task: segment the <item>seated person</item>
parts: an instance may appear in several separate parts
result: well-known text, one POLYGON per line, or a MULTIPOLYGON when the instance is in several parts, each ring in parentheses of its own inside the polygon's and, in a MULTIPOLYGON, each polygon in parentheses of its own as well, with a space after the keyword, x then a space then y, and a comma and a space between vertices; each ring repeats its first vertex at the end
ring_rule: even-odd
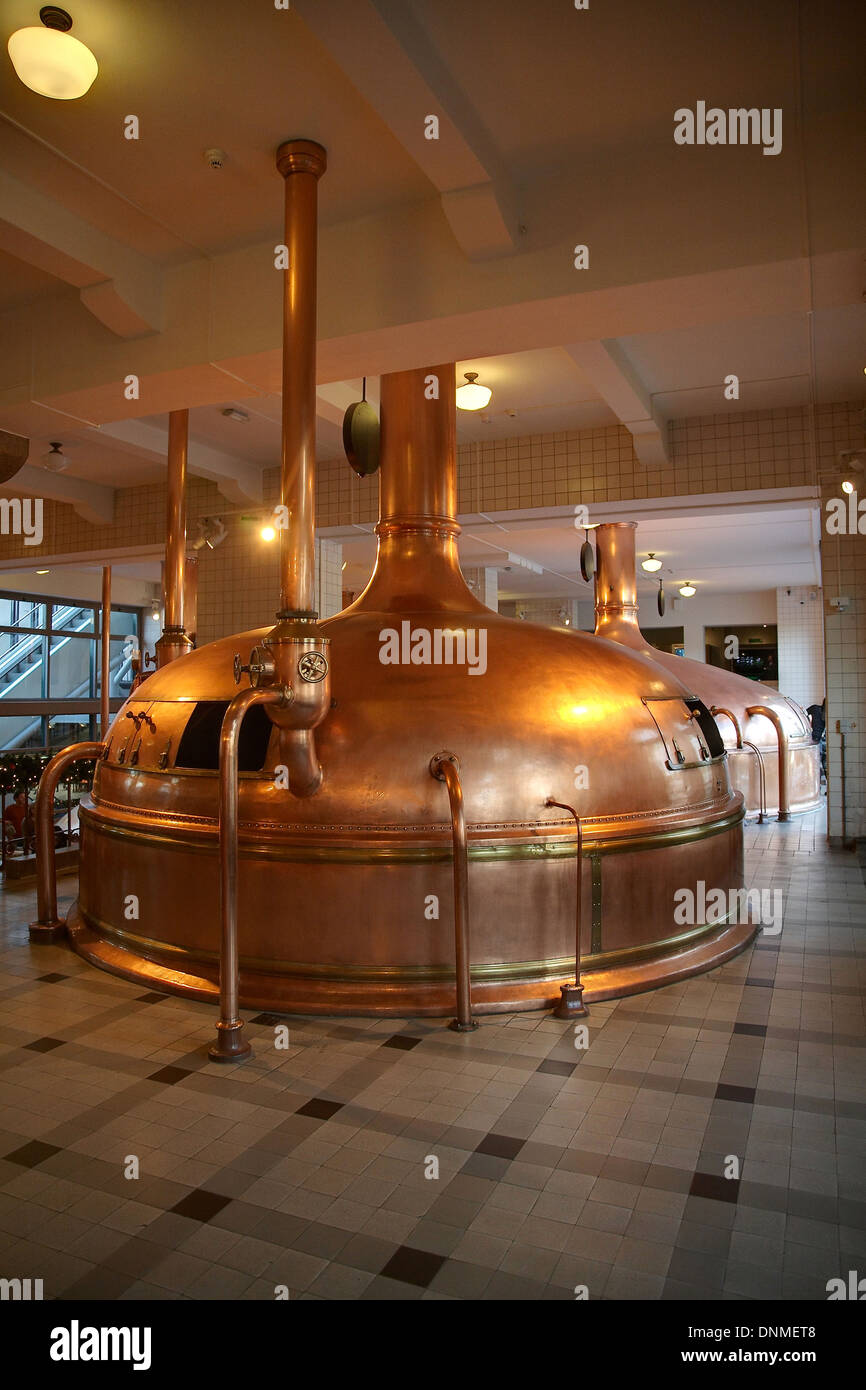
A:
POLYGON ((15 794, 12 803, 5 808, 3 830, 7 847, 13 851, 20 845, 22 852, 26 854, 30 852, 34 827, 27 796, 26 789, 19 789, 15 794))

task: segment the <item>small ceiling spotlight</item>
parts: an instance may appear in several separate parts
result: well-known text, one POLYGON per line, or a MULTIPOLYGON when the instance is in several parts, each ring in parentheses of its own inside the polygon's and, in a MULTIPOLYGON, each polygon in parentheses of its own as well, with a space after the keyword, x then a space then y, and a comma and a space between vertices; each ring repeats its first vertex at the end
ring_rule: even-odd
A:
POLYGON ((695 586, 689 581, 688 581, 679 588, 679 594, 683 597, 687 598, 693 596, 696 592, 695 586))
POLYGON ((654 573, 662 568, 662 562, 656 558, 654 552, 649 552, 648 557, 641 562, 642 569, 649 573, 654 573))
POLYGON ((261 528, 260 534, 260 538, 264 541, 269 543, 275 540, 277 533, 274 527, 270 525, 266 525, 261 528))
POLYGON ((464 373, 467 382, 456 389, 456 404, 459 409, 474 411, 483 409, 491 399, 492 392, 490 388, 477 384, 478 372, 468 372, 464 373))
POLYGON ((17 30, 9 38, 7 48, 15 71, 22 83, 37 94, 54 99, 67 100, 80 98, 88 92, 98 73, 98 64, 91 50, 68 32, 72 26, 72 18, 64 9, 46 4, 38 13, 44 27, 32 26, 17 30))
POLYGON ((52 442, 49 451, 42 455, 41 461, 44 468, 50 472, 59 473, 65 471, 68 467, 68 460, 62 451, 62 445, 58 442, 52 442))
POLYGON ((38 575, 46 575, 51 572, 47 569, 38 569, 34 572, 38 575))
POLYGON ((248 413, 237 407, 227 407, 220 412, 224 417, 239 422, 248 422, 250 417, 248 413))
POLYGON ((199 551, 206 547, 211 550, 215 549, 226 537, 227 529, 221 518, 217 517, 205 517, 198 520, 199 534, 192 547, 194 551, 199 551))
POLYGON ((849 495, 853 493, 855 489, 855 486, 852 480, 845 478, 841 484, 842 491, 849 495))

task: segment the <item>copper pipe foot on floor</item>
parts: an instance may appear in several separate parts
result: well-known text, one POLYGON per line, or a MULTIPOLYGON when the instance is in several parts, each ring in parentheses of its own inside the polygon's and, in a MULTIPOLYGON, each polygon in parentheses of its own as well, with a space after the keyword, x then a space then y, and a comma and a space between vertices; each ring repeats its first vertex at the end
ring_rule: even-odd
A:
POLYGON ((583 994, 584 988, 581 983, 569 983, 561 986, 561 1000, 552 1013, 553 1018, 566 1021, 575 1018, 588 1016, 589 1010, 584 1001, 583 994))
POLYGON ((66 923, 58 918, 48 922, 34 922, 29 925, 29 938, 32 943, 41 944, 50 944, 63 938, 66 934, 66 923))
POLYGON ((464 1023, 455 1018, 450 1021, 448 1026, 451 1031, 467 1033, 474 1031, 479 1027, 478 1023, 473 1020, 464 1023))
POLYGON ((208 1047, 208 1055, 212 1061, 222 1063, 242 1061, 252 1055, 252 1048, 250 1043, 242 1039, 241 1033, 244 1026, 242 1021, 234 1023, 224 1023, 221 1021, 217 1023, 217 1040, 208 1047))

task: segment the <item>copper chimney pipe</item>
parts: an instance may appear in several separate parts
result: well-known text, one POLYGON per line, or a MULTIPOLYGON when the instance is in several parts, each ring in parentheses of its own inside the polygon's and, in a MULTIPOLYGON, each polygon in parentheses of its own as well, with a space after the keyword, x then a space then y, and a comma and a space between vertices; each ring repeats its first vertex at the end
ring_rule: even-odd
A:
POLYGON ((284 318, 283 322, 281 504, 288 510, 288 525, 280 529, 280 618, 303 617, 316 619, 315 568, 315 479, 317 286, 317 182, 328 166, 325 148, 309 140, 292 140, 277 148, 276 165, 285 182, 285 242, 288 252, 288 266, 284 275, 284 318))
POLYGON ((280 757, 289 768, 289 790, 297 797, 307 797, 317 792, 324 776, 316 754, 314 730, 325 718, 331 706, 329 641, 319 626, 315 603, 315 495, 317 182, 327 165, 326 151, 314 141, 293 140, 278 147, 275 164, 285 180, 285 233, 289 264, 284 273, 281 504, 288 514, 288 525, 281 526, 280 575, 280 605, 275 624, 245 666, 237 656, 235 662, 236 683, 246 671, 254 688, 280 686, 291 692, 291 700, 267 704, 268 717, 280 727, 280 757))
POLYGON ((167 495, 167 529, 164 577, 164 631, 155 646, 157 665, 160 669, 191 650, 192 644, 184 629, 184 584, 186 541, 186 484, 188 449, 188 410, 170 411, 169 422, 167 495))
POLYGON ((383 375, 380 384, 381 437, 380 444, 380 520, 376 527, 378 550, 375 571, 359 602, 365 606, 410 611, 490 612, 470 591, 460 571, 456 545, 461 529, 456 520, 457 496, 455 365, 451 363, 383 375))
POLYGON ((645 649, 646 643, 639 629, 636 577, 635 535, 637 523, 629 521, 602 524, 597 529, 596 562, 596 634, 641 650, 645 649))

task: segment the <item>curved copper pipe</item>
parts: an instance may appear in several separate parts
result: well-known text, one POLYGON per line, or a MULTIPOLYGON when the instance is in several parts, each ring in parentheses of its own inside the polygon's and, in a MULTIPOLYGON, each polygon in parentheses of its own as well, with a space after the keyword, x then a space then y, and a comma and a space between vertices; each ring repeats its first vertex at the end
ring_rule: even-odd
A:
POLYGON ((757 760, 759 773, 759 796, 760 806, 758 818, 758 824, 762 823, 767 815, 766 776, 766 771, 762 752, 754 743, 748 740, 744 740, 742 746, 752 751, 755 755, 757 760))
POLYGON ((713 705, 709 712, 715 717, 719 715, 725 715, 732 722, 735 732, 737 749, 741 749, 743 746, 742 734, 738 719, 734 713, 726 708, 713 705))
POLYGON ((65 923, 58 918, 55 860, 54 825, 53 815, 55 791, 63 773, 73 762, 100 759, 106 746, 100 742, 81 742, 70 746, 57 753, 46 766, 39 783, 35 806, 37 873, 37 920, 29 926, 30 941, 49 943, 65 932, 65 923))
POLYGON ((100 734, 104 743, 106 739, 110 722, 110 638, 111 616, 111 566, 103 566, 102 575, 101 640, 100 734))
POLYGON ((573 806, 548 797, 544 804, 548 807, 557 807, 566 811, 574 818, 576 829, 576 915, 575 938, 575 981, 561 986, 561 1000, 552 1013, 554 1018, 566 1020, 587 1015, 589 1011, 583 1000, 583 986, 581 980, 581 943, 580 939, 581 921, 583 833, 579 814, 573 806))
POLYGON ((228 706, 221 725, 219 767, 220 931, 220 1018, 217 1024, 217 1039, 208 1049, 211 1060, 222 1062, 242 1060, 251 1053, 251 1046, 240 1037, 244 1024, 239 1017, 239 957, 237 933, 238 861, 238 756, 240 732, 246 714, 254 705, 283 704, 291 700, 291 692, 282 687, 247 688, 235 696, 228 706))
POLYGON ((473 1031, 478 1025, 472 1018, 469 932, 468 853, 463 794, 459 774, 459 762, 454 754, 442 753, 432 758, 429 769, 432 777, 444 782, 448 791, 452 829, 457 1018, 448 1025, 452 1030, 460 1032, 473 1031))
POLYGON ((776 731, 778 744, 779 764, 778 778, 779 798, 779 809, 778 820, 783 821, 789 820, 788 790, 788 761, 787 757, 788 747, 787 734, 780 718, 776 711, 765 705, 757 705, 747 708, 746 713, 750 718, 760 714, 766 717, 773 725, 776 731))

